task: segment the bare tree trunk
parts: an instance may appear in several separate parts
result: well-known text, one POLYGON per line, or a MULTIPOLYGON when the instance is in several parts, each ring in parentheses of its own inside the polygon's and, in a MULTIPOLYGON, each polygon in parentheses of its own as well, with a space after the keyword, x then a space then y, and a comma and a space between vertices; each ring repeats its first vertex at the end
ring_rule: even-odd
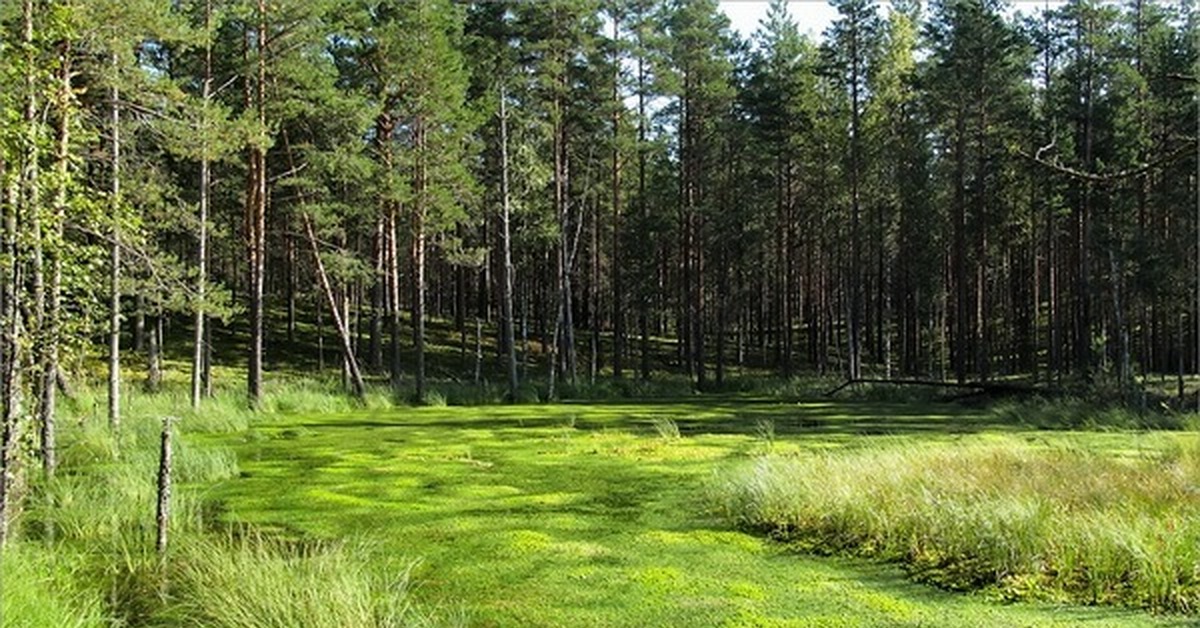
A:
POLYGON ((150 328, 147 337, 147 375, 145 383, 145 389, 150 392, 158 392, 162 379, 161 358, 162 326, 162 316, 156 313, 151 318, 150 328))
MULTIPOLYGON (((199 224, 197 248, 197 266, 198 270, 196 288, 197 305, 194 317, 194 328, 191 385, 191 404, 193 409, 199 409, 202 392, 204 353, 206 334, 206 305, 208 218, 211 177, 208 134, 208 111, 211 98, 212 78, 212 51, 211 38, 206 38, 205 55, 202 84, 203 127, 201 134, 200 192, 199 203, 199 224)), ((212 0, 206 0, 204 12, 204 26, 206 35, 211 35, 212 0)))
POLYGON ((849 346, 849 374, 851 379, 861 378, 862 346, 862 328, 863 292, 861 284, 863 279, 861 259, 860 194, 861 143, 860 132, 860 69, 859 36, 856 30, 851 37, 851 62, 852 66, 851 87, 851 160, 850 175, 851 197, 851 246, 850 309, 848 334, 849 346))
MULTIPOLYGON (((613 142, 611 162, 612 244, 611 255, 613 362, 613 377, 619 379, 623 377, 625 342, 625 315, 623 309, 625 270, 622 265, 621 247, 622 229, 621 167, 619 139, 621 114, 624 109, 620 92, 620 76, 621 66, 619 52, 614 52, 613 104, 612 123, 613 142)), ((613 15, 613 41, 620 41, 620 15, 613 15)))
MULTIPOLYGON (((248 250, 249 276, 248 306, 250 319, 250 340, 247 382, 247 392, 250 405, 256 408, 261 404, 263 389, 264 315, 265 241, 265 218, 267 202, 267 187, 266 156, 263 142, 250 146, 246 202, 246 226, 248 250)), ((252 100, 259 134, 267 134, 265 107, 267 10, 266 0, 257 0, 258 34, 257 41, 256 78, 252 100)))
POLYGON ((70 42, 64 42, 59 80, 59 114, 55 153, 56 176, 52 223, 49 227, 51 242, 46 252, 49 269, 44 323, 42 333, 43 361, 40 386, 39 423, 41 430, 41 455, 44 473, 47 478, 53 477, 56 467, 56 414, 58 383, 61 376, 59 361, 59 349, 61 326, 62 239, 68 199, 69 156, 72 100, 70 55, 70 42))
POLYGON ((353 394, 360 399, 365 398, 365 387, 353 348, 353 340, 347 322, 343 318, 323 263, 311 221, 307 213, 302 213, 305 228, 313 253, 319 281, 324 292, 337 329, 341 338, 345 364, 350 375, 353 394))
MULTIPOLYGON (((120 406, 120 328, 121 324, 120 283, 121 257, 119 220, 115 220, 110 255, 110 282, 109 289, 110 305, 108 375, 108 420, 111 430, 115 433, 119 430, 121 417, 120 406)), ((119 88, 114 84, 110 90, 110 146, 111 170, 110 191, 111 215, 115 218, 120 215, 121 191, 120 166, 121 154, 119 88)), ((112 57, 112 64, 115 68, 119 62, 115 52, 112 57)))
POLYGON ((426 236, 425 213, 427 209, 425 160, 429 157, 423 153, 427 150, 422 123, 419 119, 415 124, 415 138, 418 154, 413 193, 415 198, 412 221, 412 235, 413 293, 412 316, 415 356, 415 396, 419 403, 425 401, 427 389, 425 357, 426 269, 426 236))
POLYGON ((475 322, 475 353, 474 376, 474 383, 477 387, 481 383, 482 375, 483 348, 482 341, 482 320, 477 316, 475 322))
POLYGON ((325 360, 324 333, 324 325, 322 301, 321 297, 316 297, 315 300, 317 343, 318 349, 318 373, 323 373, 326 367, 325 360))
POLYGON ((371 292, 371 313, 369 342, 370 368, 377 373, 383 370, 383 353, 382 346, 384 303, 386 288, 385 262, 386 256, 385 248, 386 244, 385 228, 386 222, 386 217, 380 215, 376 220, 373 242, 374 271, 372 275, 371 292))
POLYGON ((507 92, 502 88, 500 95, 502 219, 502 262, 503 266, 502 275, 503 288, 502 303, 502 340, 507 354, 508 396, 510 403, 517 400, 519 384, 514 333, 514 313, 513 302, 514 272, 512 258, 511 227, 511 207, 509 173, 507 92))
POLYGON ((600 286, 600 203, 596 201, 593 205, 591 231, 590 256, 591 260, 589 277, 588 312, 590 330, 589 347, 589 383, 594 384, 600 368, 600 314, 599 310, 600 286))
POLYGON ((389 318, 389 329, 391 354, 390 361, 390 381, 394 396, 399 397, 401 385, 400 322, 400 292, 399 253, 397 241, 398 215, 398 210, 394 206, 390 211, 388 216, 389 282, 389 296, 391 300, 389 318))

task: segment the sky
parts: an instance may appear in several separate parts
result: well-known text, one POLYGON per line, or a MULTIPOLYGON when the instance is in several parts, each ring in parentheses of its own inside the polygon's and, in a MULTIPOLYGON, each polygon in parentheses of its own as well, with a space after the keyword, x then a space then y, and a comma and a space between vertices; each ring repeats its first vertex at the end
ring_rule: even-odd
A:
MULTIPOLYGON (((802 33, 806 32, 814 38, 819 40, 822 33, 837 16, 836 10, 825 0, 789 0, 789 9, 802 33)), ((732 28, 748 38, 758 27, 761 20, 765 19, 769 2, 765 0, 720 0, 719 5, 721 9, 730 19, 732 28)), ((1035 11, 1043 7, 1045 0, 1010 0, 1011 4, 1009 11, 1035 11)), ((1060 0, 1050 0, 1049 5, 1055 6, 1063 2, 1060 0)), ((886 15, 886 10, 882 9, 880 15, 886 15)))
MULTIPOLYGON (((837 15, 836 10, 825 0, 790 0, 789 9, 797 23, 801 32, 807 32, 817 39, 837 15)), ((761 20, 765 19, 769 2, 765 0, 721 0, 719 4, 721 9, 730 19, 732 28, 747 38, 757 29, 761 20)))

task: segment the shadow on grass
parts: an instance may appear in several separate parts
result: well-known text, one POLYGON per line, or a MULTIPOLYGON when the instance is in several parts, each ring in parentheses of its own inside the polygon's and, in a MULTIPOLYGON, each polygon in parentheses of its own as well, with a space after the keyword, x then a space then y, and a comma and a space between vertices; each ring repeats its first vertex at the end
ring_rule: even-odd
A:
POLYGON ((798 404, 756 399, 719 400, 700 402, 692 398, 684 402, 669 399, 638 402, 570 403, 545 406, 523 406, 415 409, 375 412, 364 418, 362 413, 313 421, 300 420, 296 425, 306 428, 358 430, 380 428, 428 428, 470 430, 500 430, 565 426, 584 431, 617 430, 638 433, 654 433, 656 420, 671 419, 683 436, 730 434, 762 437, 765 429, 776 437, 792 438, 810 436, 853 435, 858 436, 936 434, 953 435, 1012 430, 1018 427, 991 414, 972 412, 951 404, 892 404, 873 402, 805 403, 798 404))

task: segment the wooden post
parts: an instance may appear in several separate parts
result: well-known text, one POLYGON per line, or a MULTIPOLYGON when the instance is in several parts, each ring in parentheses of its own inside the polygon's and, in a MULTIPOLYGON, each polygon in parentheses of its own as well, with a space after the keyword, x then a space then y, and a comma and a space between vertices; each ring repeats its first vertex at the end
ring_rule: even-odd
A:
POLYGON ((157 530, 156 551, 161 556, 165 554, 168 540, 168 527, 170 515, 171 469, 172 464, 171 425, 174 419, 168 416, 163 418, 159 467, 157 477, 157 511, 156 516, 157 530))

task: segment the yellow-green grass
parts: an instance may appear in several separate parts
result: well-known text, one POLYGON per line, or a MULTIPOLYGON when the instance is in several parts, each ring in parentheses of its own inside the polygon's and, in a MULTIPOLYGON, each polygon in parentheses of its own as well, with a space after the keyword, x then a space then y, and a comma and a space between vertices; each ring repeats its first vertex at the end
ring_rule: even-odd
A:
POLYGON ((1008 436, 951 443, 894 443, 850 451, 764 457, 715 483, 712 498, 728 520, 817 551, 843 550, 905 563, 917 576, 956 589, 988 588, 1007 598, 1046 597, 1083 603, 1116 603, 1183 612, 1195 611, 1200 598, 1200 461, 1195 435, 1140 437, 1127 434, 1121 450, 1100 450, 1101 439, 1060 436, 1049 441, 1008 436))
POLYGON ((421 558, 413 573, 417 603, 480 626, 1098 626, 1187 625, 1185 620, 1111 608, 1084 608, 1045 603, 1004 604, 993 596, 952 593, 911 582, 899 568, 846 557, 813 557, 734 528, 712 510, 705 490, 719 474, 763 455, 798 456, 812 452, 875 448, 880 443, 989 440, 998 432, 1072 443, 1102 452, 1133 447, 1161 449, 1175 441, 1172 435, 1025 433, 987 413, 970 413, 953 406, 844 402, 798 404, 759 399, 705 397, 641 402, 528 406, 373 409, 331 414, 278 416, 238 438, 240 477, 217 484, 207 494, 224 505, 226 518, 305 539, 367 539, 385 553, 421 558))

